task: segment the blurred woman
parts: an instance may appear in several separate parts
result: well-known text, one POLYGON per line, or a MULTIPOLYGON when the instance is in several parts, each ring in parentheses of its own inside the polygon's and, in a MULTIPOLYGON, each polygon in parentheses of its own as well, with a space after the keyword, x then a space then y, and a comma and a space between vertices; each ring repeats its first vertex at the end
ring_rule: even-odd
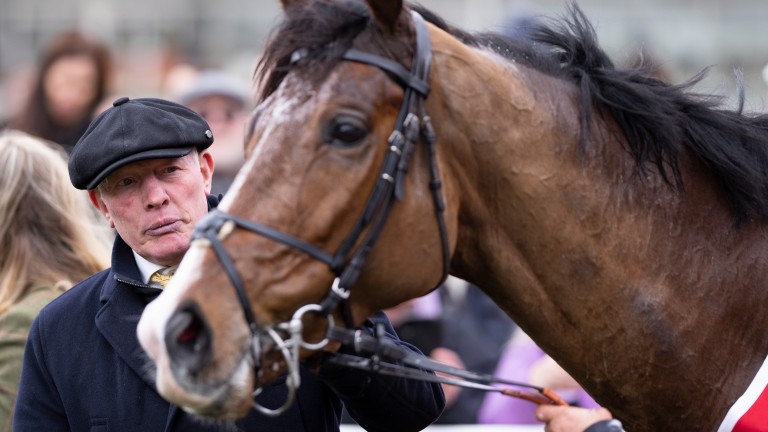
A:
POLYGON ((61 34, 53 40, 43 55, 26 104, 15 118, 9 122, 10 127, 29 133, 61 145, 69 153, 94 116, 96 110, 107 94, 109 77, 111 73, 111 58, 106 46, 79 33, 73 31, 61 34))
POLYGON ((111 232, 105 225, 98 222, 95 214, 90 210, 87 195, 71 186, 64 154, 44 141, 19 131, 7 130, 0 132, 0 238, 0 431, 9 430, 17 391, 26 339, 30 327, 41 308, 75 283, 109 266, 111 232))

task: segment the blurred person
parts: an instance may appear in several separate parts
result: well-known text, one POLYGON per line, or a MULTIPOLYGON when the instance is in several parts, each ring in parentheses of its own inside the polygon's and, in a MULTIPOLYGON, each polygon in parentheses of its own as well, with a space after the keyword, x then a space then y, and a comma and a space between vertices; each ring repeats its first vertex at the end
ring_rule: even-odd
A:
POLYGON ((26 339, 33 320, 38 314, 41 308, 77 282, 96 272, 108 267, 108 229, 104 226, 99 227, 88 206, 87 195, 74 189, 70 183, 64 154, 53 144, 19 131, 0 131, 0 209, 0 285, 0 431, 10 430, 26 339))
MULTIPOLYGON (((522 330, 518 328, 509 341, 493 375, 510 380, 552 389, 573 405, 588 408, 597 408, 598 404, 586 393, 580 385, 549 356, 522 330)), ((478 422, 484 424, 536 424, 538 420, 535 415, 535 405, 528 401, 509 397, 500 393, 488 393, 479 409, 478 422)))
MULTIPOLYGON (((463 369, 486 374, 493 373, 502 354, 504 342, 508 340, 516 326, 510 318, 486 295, 476 286, 451 275, 439 288, 424 296, 403 303, 386 311, 401 339, 414 345, 435 360, 463 369)), ((486 391, 447 385, 442 385, 446 398, 446 408, 436 423, 445 424, 472 424, 477 422, 479 409, 486 395, 486 391)))
POLYGON ((86 129, 107 94, 111 71, 111 57, 107 46, 76 31, 69 31, 57 35, 42 54, 26 103, 8 123, 11 127, 59 144, 68 154, 86 129))
MULTIPOLYGON (((399 337, 403 340, 413 345, 433 359, 452 366, 463 369, 465 365, 458 353, 443 346, 445 338, 445 330, 441 318, 442 308, 439 304, 440 300, 438 291, 434 291, 424 296, 406 301, 385 311, 399 337)), ((452 409, 463 389, 461 387, 440 383, 445 394, 446 406, 441 418, 452 409)))
POLYGON ((208 122, 217 141, 210 148, 216 162, 211 193, 215 195, 224 194, 231 184, 244 160, 244 136, 245 120, 250 104, 250 85, 236 76, 225 71, 209 69, 201 71, 191 80, 191 84, 178 95, 179 102, 201 115, 208 122))
POLYGON ((158 66, 159 91, 161 97, 178 102, 179 102, 179 96, 189 88, 190 88, 200 72, 197 67, 189 63, 177 60, 177 55, 171 50, 164 50, 157 54, 160 58, 154 61, 160 64, 158 66))
MULTIPOLYGON (((73 151, 69 161, 70 180, 76 188, 87 190, 91 202, 118 233, 114 241, 111 267, 85 280, 43 308, 29 331, 14 419, 14 431, 108 430, 112 432, 155 430, 176 431, 232 431, 238 428, 251 431, 338 431, 342 406, 346 406, 365 429, 405 432, 423 429, 439 416, 445 399, 439 385, 344 368, 322 367, 316 372, 301 367, 301 385, 289 410, 279 417, 268 417, 253 409, 246 417, 235 422, 205 421, 164 400, 158 393, 136 333, 138 321, 147 304, 159 294, 188 249, 195 225, 219 202, 210 192, 214 160, 209 148, 214 138, 206 121, 187 107, 165 100, 120 98, 94 120, 73 151)), ((415 349, 400 341, 383 313, 378 313, 358 329, 372 335, 377 322, 386 328, 386 338, 406 349, 415 349)), ((278 382, 262 387, 258 402, 274 407, 285 400, 286 387, 278 382)))
POLYGON ((32 83, 32 67, 24 65, 14 65, 4 71, 0 76, 0 129, 6 128, 10 120, 16 117, 25 103, 28 97, 32 83))
MULTIPOLYGON (((455 277, 449 277, 439 289, 442 322, 445 330, 444 347, 457 353, 468 370, 493 375, 503 352, 504 344, 515 331, 516 326, 511 318, 477 286, 455 277)), ((446 411, 439 421, 443 423, 476 423, 480 407, 486 395, 486 391, 471 389, 462 389, 454 406, 446 411)))

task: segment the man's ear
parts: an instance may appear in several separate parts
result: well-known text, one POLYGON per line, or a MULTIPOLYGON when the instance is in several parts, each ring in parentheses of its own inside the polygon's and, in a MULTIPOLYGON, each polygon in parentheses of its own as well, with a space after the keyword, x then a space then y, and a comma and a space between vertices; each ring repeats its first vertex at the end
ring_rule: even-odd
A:
POLYGON ((212 189, 212 177, 215 166, 215 163, 212 155, 209 150, 206 149, 199 154, 199 161, 201 174, 203 178, 205 187, 205 192, 206 196, 210 194, 212 189))
POLYGON ((91 189, 89 190, 88 191, 88 195, 91 203, 95 208, 99 209, 100 202, 99 192, 95 189, 91 189))
POLYGON ((102 199, 100 193, 97 189, 88 190, 88 193, 91 204, 100 212, 107 221, 111 228, 116 228, 115 227, 108 209, 102 199))

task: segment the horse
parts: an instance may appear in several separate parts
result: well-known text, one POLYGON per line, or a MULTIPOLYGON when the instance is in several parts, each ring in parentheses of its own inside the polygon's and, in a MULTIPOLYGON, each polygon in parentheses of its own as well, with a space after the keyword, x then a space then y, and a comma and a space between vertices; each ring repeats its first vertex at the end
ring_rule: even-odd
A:
POLYGON ((715 430, 768 356, 768 295, 764 278, 768 271, 768 118, 721 106, 719 99, 693 92, 692 87, 705 72, 678 86, 658 81, 645 68, 617 69, 598 44, 594 29, 576 4, 565 15, 533 28, 524 39, 462 31, 426 9, 391 0, 282 0, 284 19, 273 32, 257 68, 258 104, 247 126, 246 161, 214 217, 205 221, 166 291, 145 309, 137 335, 156 367, 158 391, 170 401, 213 417, 239 417, 251 409, 253 390, 292 370, 293 354, 303 358, 338 347, 325 336, 332 323, 352 328, 377 311, 429 292, 449 273, 479 286, 600 403, 610 409, 632 431, 715 430))

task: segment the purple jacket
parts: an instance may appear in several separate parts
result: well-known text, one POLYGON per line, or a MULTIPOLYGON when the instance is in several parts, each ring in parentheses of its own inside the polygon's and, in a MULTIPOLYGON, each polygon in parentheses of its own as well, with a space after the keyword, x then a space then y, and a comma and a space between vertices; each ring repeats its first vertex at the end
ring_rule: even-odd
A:
MULTIPOLYGON (((531 402, 503 395, 499 393, 487 393, 478 415, 478 423, 487 424, 541 424, 535 418, 534 412, 536 405, 531 402)), ((528 382, 528 375, 531 365, 546 355, 533 341, 525 336, 524 340, 514 339, 506 348, 500 360, 494 375, 501 378, 519 382, 528 382)), ((557 389, 553 389, 571 404, 587 408, 594 408, 599 406, 582 388, 567 392, 557 389)))

